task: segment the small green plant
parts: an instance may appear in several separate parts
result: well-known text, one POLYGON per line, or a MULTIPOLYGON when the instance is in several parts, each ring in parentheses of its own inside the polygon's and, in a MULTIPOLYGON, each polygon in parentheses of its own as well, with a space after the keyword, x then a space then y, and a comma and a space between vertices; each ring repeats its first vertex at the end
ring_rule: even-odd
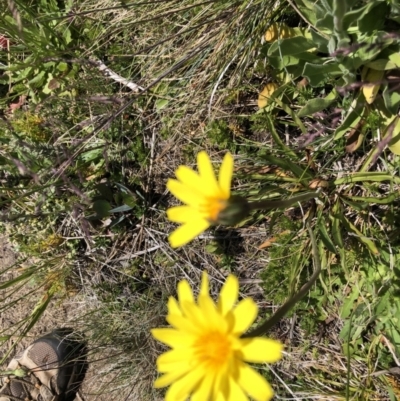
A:
POLYGON ((266 43, 263 47, 262 54, 268 57, 268 64, 274 68, 274 74, 281 85, 280 89, 275 88, 267 97, 261 93, 259 97, 267 99, 269 109, 274 99, 276 106, 285 110, 285 97, 293 82, 297 82, 297 89, 309 84, 316 93, 322 89, 326 93, 310 99, 295 113, 297 118, 309 117, 313 118, 318 113, 335 106, 340 107, 351 100, 350 107, 346 107, 342 122, 334 127, 333 138, 337 140, 350 133, 350 144, 347 149, 354 153, 362 144, 364 135, 360 135, 371 113, 376 115, 378 119, 377 124, 381 131, 382 141, 370 151, 363 167, 364 172, 387 145, 394 154, 399 154, 400 124, 397 113, 400 103, 396 88, 397 82, 397 72, 400 66, 400 43, 396 34, 398 27, 398 6, 393 2, 376 0, 365 3, 352 1, 332 0, 321 2, 317 4, 304 0, 294 2, 301 17, 307 22, 308 26, 299 28, 292 28, 283 23, 272 23, 265 34, 266 43))

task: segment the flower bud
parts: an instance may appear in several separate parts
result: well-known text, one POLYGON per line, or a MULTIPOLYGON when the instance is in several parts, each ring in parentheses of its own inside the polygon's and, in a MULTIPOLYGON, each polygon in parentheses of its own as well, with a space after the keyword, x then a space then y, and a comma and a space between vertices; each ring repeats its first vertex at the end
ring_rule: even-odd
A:
POLYGON ((243 198, 239 196, 231 196, 226 202, 226 206, 223 210, 219 212, 216 223, 218 224, 231 226, 237 224, 249 215, 250 210, 247 199, 243 198))

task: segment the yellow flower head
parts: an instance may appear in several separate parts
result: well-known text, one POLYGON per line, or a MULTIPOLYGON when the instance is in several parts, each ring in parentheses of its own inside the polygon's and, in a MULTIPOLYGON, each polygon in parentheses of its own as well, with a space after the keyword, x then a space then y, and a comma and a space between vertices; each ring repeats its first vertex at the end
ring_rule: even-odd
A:
POLYGON ((219 176, 217 180, 209 157, 205 151, 200 151, 197 156, 198 173, 186 166, 179 166, 175 174, 178 179, 169 179, 167 183, 167 187, 173 195, 185 204, 181 206, 173 207, 167 210, 167 216, 170 221, 183 224, 169 236, 169 241, 172 247, 178 247, 187 243, 204 231, 212 224, 218 223, 218 214, 225 209, 230 196, 230 189, 233 170, 233 158, 231 154, 227 153, 224 158, 219 172, 219 176))
POLYGON ((268 381, 245 362, 263 363, 262 362, 272 363, 281 359, 283 346, 280 342, 271 339, 259 337, 251 338, 241 338, 242 334, 252 325, 257 315, 257 306, 251 298, 244 299, 234 306, 237 301, 239 288, 237 277, 230 275, 222 288, 218 302, 214 303, 209 294, 208 275, 204 272, 199 296, 196 302, 188 282, 184 280, 178 284, 178 302, 174 297, 169 297, 167 321, 173 327, 153 329, 152 334, 156 339, 173 348, 157 358, 157 370, 163 374, 154 384, 156 388, 170 386, 166 394, 165 401, 183 401, 191 397, 191 401, 248 401, 248 396, 258 401, 268 401, 273 397, 273 391, 268 381))

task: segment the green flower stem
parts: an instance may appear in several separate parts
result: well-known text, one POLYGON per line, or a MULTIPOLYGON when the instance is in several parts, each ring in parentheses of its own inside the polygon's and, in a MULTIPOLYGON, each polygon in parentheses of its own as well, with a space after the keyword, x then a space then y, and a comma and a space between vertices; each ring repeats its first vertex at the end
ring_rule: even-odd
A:
POLYGON ((310 279, 300 290, 300 291, 291 298, 283 305, 278 309, 272 317, 265 321, 257 328, 242 336, 244 338, 255 337, 266 334, 269 330, 285 316, 294 306, 298 302, 306 295, 315 282, 319 275, 321 271, 321 264, 317 246, 314 234, 309 226, 308 229, 309 232, 312 246, 312 250, 314 263, 314 272, 310 279))
POLYGON ((262 210, 280 208, 287 208, 299 202, 306 201, 318 197, 318 192, 308 192, 292 196, 291 198, 282 200, 263 200, 251 202, 248 203, 249 210, 262 210))

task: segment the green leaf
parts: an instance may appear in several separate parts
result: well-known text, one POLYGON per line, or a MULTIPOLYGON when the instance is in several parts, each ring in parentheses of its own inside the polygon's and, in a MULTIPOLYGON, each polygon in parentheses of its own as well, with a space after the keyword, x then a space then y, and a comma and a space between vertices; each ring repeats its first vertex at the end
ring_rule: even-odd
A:
POLYGON ((327 13, 323 16, 323 17, 317 20, 315 25, 317 29, 321 29, 323 32, 328 33, 333 33, 334 28, 333 17, 331 14, 327 13))
POLYGON ((123 193, 122 195, 122 199, 124 204, 129 206, 132 207, 136 206, 137 202, 137 197, 130 194, 123 193))
POLYGON ((277 132, 273 123, 271 116, 267 112, 266 117, 267 127, 275 143, 287 154, 292 156, 296 158, 298 158, 297 154, 289 147, 282 141, 277 132))
POLYGON ((310 31, 312 39, 313 43, 314 42, 317 47, 319 52, 324 53, 328 53, 328 45, 329 41, 328 39, 312 29, 310 31))
POLYGON ((366 66, 367 67, 372 69, 381 71, 382 70, 390 70, 399 68, 399 65, 392 61, 384 59, 379 59, 365 64, 366 66))
POLYGON ((268 51, 268 57, 280 57, 297 55, 305 52, 308 50, 315 48, 315 44, 312 41, 301 36, 297 36, 291 38, 281 39, 274 42, 270 47, 268 51))
POLYGON ((296 124, 298 128, 302 131, 303 134, 307 134, 308 132, 301 120, 297 117, 296 113, 286 104, 281 101, 282 100, 278 98, 274 98, 275 102, 289 115, 290 115, 296 124))
POLYGON ((394 115, 397 115, 400 104, 400 93, 396 90, 391 89, 393 88, 389 88, 389 85, 386 85, 385 89, 383 91, 383 97, 385 105, 388 111, 394 115))
POLYGON ((318 98, 309 100, 303 108, 297 113, 298 117, 301 117, 310 116, 317 112, 324 110, 326 108, 334 102, 338 95, 335 89, 334 89, 324 98, 318 98))
POLYGON ((365 204, 365 205, 370 204, 389 204, 393 203, 396 199, 400 198, 400 193, 398 192, 394 192, 389 195, 384 197, 371 197, 351 196, 347 196, 345 197, 355 202, 361 202, 365 204))
POLYGON ((46 71, 42 70, 44 71, 40 71, 35 77, 28 81, 28 85, 32 85, 37 87, 41 85, 44 81, 44 77, 46 73, 46 71))
POLYGON ((132 210, 132 207, 127 205, 122 205, 115 208, 109 210, 108 213, 117 213, 124 212, 132 210))
POLYGON ((305 170, 296 164, 292 162, 286 158, 280 158, 273 156, 269 154, 267 154, 263 157, 271 164, 273 164, 278 166, 287 171, 291 171, 297 178, 311 178, 312 176, 310 172, 311 171, 305 170))
POLYGON ((367 181, 376 182, 389 181, 397 183, 400 182, 400 178, 386 173, 376 172, 356 172, 340 178, 334 181, 334 185, 339 185, 367 181))
POLYGON ((65 43, 66 44, 68 45, 72 41, 72 37, 70 29, 66 28, 64 28, 63 35, 65 43))
POLYGON ((366 111, 365 106, 364 107, 365 101, 363 103, 359 100, 364 100, 361 91, 356 99, 354 99, 350 107, 344 120, 340 126, 336 130, 334 136, 335 140, 342 138, 350 129, 355 128, 360 121, 366 111))
MULTIPOLYGON (((346 298, 343 304, 340 314, 341 319, 346 319, 348 318, 355 307, 355 302, 357 299, 359 295, 360 288, 362 287, 362 283, 365 279, 361 279, 359 283, 357 283, 357 285, 352 287, 352 291, 350 295, 346 298)), ((340 332, 340 338, 346 338, 342 336, 344 335, 344 333, 340 332)), ((351 326, 350 329, 351 331, 351 326)))
POLYGON ((370 251, 375 255, 379 255, 379 251, 375 244, 372 240, 367 237, 360 231, 343 215, 342 218, 349 230, 356 234, 356 238, 362 243, 367 246, 370 251))
POLYGON ((329 251, 337 255, 337 251, 335 246, 330 237, 326 228, 324 219, 320 219, 318 223, 318 228, 320 233, 321 239, 324 244, 329 251))
POLYGON ((62 72, 63 72, 67 70, 68 70, 68 64, 64 62, 60 62, 59 64, 58 62, 57 69, 62 72))
POLYGON ((341 206, 338 199, 332 209, 332 214, 329 215, 330 221, 331 219, 332 226, 331 228, 332 238, 334 242, 340 249, 344 249, 344 245, 341 232, 341 223, 338 217, 336 217, 342 214, 341 206))
POLYGON ((111 209, 110 203, 105 200, 99 199, 101 200, 98 200, 94 201, 93 205, 93 209, 95 212, 98 218, 101 218, 108 217, 111 209))
POLYGON ((370 33, 376 30, 383 29, 386 19, 390 13, 390 6, 384 1, 372 1, 368 4, 370 8, 358 21, 358 27, 361 33, 370 33))
POLYGON ((301 15, 305 18, 310 25, 315 26, 315 24, 317 20, 316 9, 313 2, 312 2, 308 0, 296 0, 296 6, 297 6, 299 10, 301 15))
POLYGON ((113 200, 113 193, 110 187, 110 186, 105 183, 100 183, 96 185, 95 188, 101 195, 104 199, 111 201, 113 200))
POLYGON ((169 100, 165 99, 157 99, 155 102, 155 106, 157 110, 159 110, 163 109, 169 104, 169 100))
POLYGON ((315 87, 327 80, 334 77, 344 74, 336 62, 334 63, 326 64, 322 65, 320 64, 306 63, 303 71, 302 75, 308 78, 311 86, 315 87))

